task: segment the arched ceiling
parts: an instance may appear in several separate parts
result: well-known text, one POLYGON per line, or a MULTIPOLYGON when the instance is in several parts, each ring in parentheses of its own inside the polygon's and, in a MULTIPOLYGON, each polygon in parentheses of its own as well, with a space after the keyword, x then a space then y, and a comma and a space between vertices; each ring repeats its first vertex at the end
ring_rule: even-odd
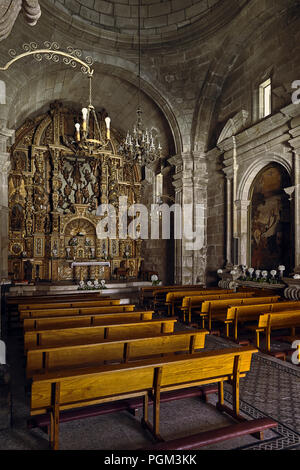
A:
MULTIPOLYGON (((88 78, 79 71, 75 72, 71 69, 64 66, 57 66, 52 64, 47 67, 37 67, 34 74, 27 78, 26 82, 18 89, 9 105, 8 126, 15 129, 24 123, 24 117, 32 118, 49 110, 49 103, 57 101, 70 106, 76 111, 80 111, 82 107, 87 106, 89 97, 89 87, 88 78)), ((111 126, 125 137, 127 130, 131 131, 136 121, 136 112, 138 104, 138 89, 128 81, 108 73, 103 72, 100 67, 95 67, 95 75, 92 81, 92 103, 98 111, 105 110, 111 118, 111 126)), ((154 133, 160 136, 160 140, 166 157, 174 154, 174 142, 168 122, 159 108, 146 94, 141 93, 141 102, 143 123, 145 128, 152 129, 154 133)))
MULTIPOLYGON (((230 22, 232 19, 249 0, 141 0, 141 38, 144 45, 155 47, 168 44, 172 44, 176 41, 188 41, 206 37, 230 22)), ((136 40, 138 29, 138 0, 40 0, 42 11, 46 15, 50 13, 56 15, 60 21, 68 23, 73 27, 80 30, 84 30, 86 34, 97 36, 100 42, 108 41, 117 42, 118 47, 131 47, 136 40)))

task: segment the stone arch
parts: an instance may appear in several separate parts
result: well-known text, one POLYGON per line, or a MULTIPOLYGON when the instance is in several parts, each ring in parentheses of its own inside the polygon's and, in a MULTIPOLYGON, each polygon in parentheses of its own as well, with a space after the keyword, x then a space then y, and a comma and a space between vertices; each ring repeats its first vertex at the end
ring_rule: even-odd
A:
POLYGON ((258 174, 266 167, 271 163, 276 163, 283 167, 286 170, 290 177, 292 177, 292 167, 290 162, 285 158, 280 155, 276 154, 270 154, 263 157, 263 158, 259 157, 253 162, 249 165, 244 173, 241 177, 240 182, 237 189, 237 195, 236 199, 243 201, 249 200, 251 188, 258 174))
MULTIPOLYGON (((26 107, 31 116, 35 114, 48 106, 50 101, 60 100, 64 99, 63 92, 69 95, 65 98, 71 100, 72 87, 76 81, 75 76, 76 72, 83 80, 86 78, 78 71, 74 71, 61 64, 59 65, 50 63, 45 65, 40 71, 39 76, 24 76, 23 86, 23 90, 30 89, 30 95, 24 97, 21 89, 16 86, 10 97, 10 108, 8 112, 8 120, 10 123, 14 122, 17 127, 22 123, 17 122, 26 111, 22 105, 26 100, 26 107), (41 82, 42 79, 48 77, 52 70, 59 81, 59 75, 70 75, 71 80, 64 80, 64 85, 60 89, 59 85, 56 90, 52 92, 48 90, 43 101, 34 92, 34 80, 41 82), (30 81, 31 87, 27 86, 30 81)), ((180 127, 172 107, 160 91, 157 83, 151 83, 148 78, 142 76, 141 83, 141 90, 148 100, 161 116, 161 120, 168 135, 172 150, 168 157, 170 157, 182 151, 182 139, 180 127)), ((125 87, 131 85, 134 89, 138 90, 138 79, 132 62, 122 59, 112 57, 106 58, 99 54, 95 54, 97 62, 94 65, 95 72, 94 77, 97 77, 97 69, 104 76, 113 77, 123 82, 125 87)), ((15 71, 22 73, 18 66, 9 70, 9 75, 13 78, 15 71)), ((76 94, 72 100, 76 101, 76 94)), ((88 93, 86 97, 88 100, 88 93)))

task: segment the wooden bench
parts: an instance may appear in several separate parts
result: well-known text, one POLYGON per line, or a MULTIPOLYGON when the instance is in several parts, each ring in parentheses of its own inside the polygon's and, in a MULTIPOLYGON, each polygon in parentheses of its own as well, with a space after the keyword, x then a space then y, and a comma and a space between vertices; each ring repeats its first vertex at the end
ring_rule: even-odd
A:
POLYGON ((147 299, 145 298, 153 299, 154 292, 166 292, 174 290, 181 290, 189 288, 190 289, 196 288, 200 289, 204 289, 204 288, 203 284, 198 284, 196 285, 176 285, 162 286, 164 285, 159 286, 157 285, 147 286, 140 288, 140 303, 143 304, 143 302, 147 299))
POLYGON ((23 320, 27 318, 39 318, 52 316, 54 317, 65 316, 86 315, 95 314, 108 313, 127 312, 132 311, 136 308, 134 304, 125 304, 123 305, 94 307, 76 308, 70 308, 34 310, 25 310, 21 311, 20 316, 20 320, 23 320))
POLYGON ((187 286, 179 287, 171 289, 169 288, 165 288, 153 291, 153 308, 161 307, 167 307, 166 302, 166 298, 169 293, 180 292, 184 291, 191 292, 203 292, 207 293, 222 292, 235 292, 232 290, 228 290, 217 288, 206 288, 199 286, 195 285, 197 286, 187 286))
POLYGON ((77 301, 65 302, 53 303, 49 302, 40 304, 41 303, 33 304, 26 304, 19 306, 19 312, 28 311, 50 309, 70 308, 74 308, 104 306, 113 306, 120 305, 120 299, 108 299, 104 300, 95 300, 77 301))
POLYGON ((59 370, 77 367, 102 365, 105 361, 123 362, 126 363, 130 361, 152 356, 157 356, 162 354, 179 353, 185 352, 191 354, 200 349, 204 348, 206 334, 208 334, 208 330, 199 330, 195 332, 180 332, 164 334, 163 335, 132 339, 116 340, 105 340, 102 342, 91 344, 85 344, 74 346, 67 346, 48 348, 40 348, 27 351, 26 370, 27 379, 37 374, 46 373, 55 370, 59 370))
POLYGON ((238 339, 238 327, 239 323, 244 322, 254 321, 259 318, 260 314, 270 312, 278 312, 282 310, 300 309, 300 301, 286 301, 280 302, 271 303, 250 305, 232 306, 227 309, 226 316, 224 321, 226 328, 226 336, 229 337, 229 328, 232 323, 234 328, 233 337, 236 342, 238 339))
POLYGON ((228 308, 232 306, 239 305, 255 305, 267 303, 274 303, 280 299, 280 296, 273 296, 271 297, 247 297, 225 298, 217 300, 212 300, 210 299, 203 302, 202 301, 201 312, 195 311, 202 319, 202 325, 206 324, 205 323, 205 319, 208 319, 208 329, 212 331, 212 321, 225 321, 228 308))
POLYGON ((87 315, 66 316, 58 317, 32 318, 24 319, 23 324, 24 331, 44 330, 45 329, 64 328, 90 326, 101 324, 103 320, 107 321, 118 322, 129 320, 151 320, 154 312, 149 310, 137 310, 133 311, 116 313, 107 313, 87 315))
POLYGON ((49 330, 37 330, 24 333, 24 350, 34 349, 41 346, 45 347, 49 347, 69 345, 86 344, 102 341, 105 339, 125 339, 134 338, 142 336, 152 336, 159 335, 163 333, 172 333, 174 330, 174 325, 177 320, 175 317, 171 319, 161 319, 134 321, 118 323, 105 322, 101 325, 85 327, 69 328, 64 328, 49 330))
POLYGON ((100 300, 98 299, 105 300, 111 297, 107 295, 102 295, 102 293, 96 292, 80 291, 82 292, 70 293, 68 292, 56 294, 45 294, 35 295, 33 294, 16 296, 6 295, 5 300, 7 306, 26 304, 43 303, 52 302, 50 303, 62 302, 66 302, 74 300, 100 300))
MULTIPOLYGON (((236 294, 232 290, 220 289, 216 289, 216 290, 182 291, 170 292, 167 294, 165 304, 168 308, 168 314, 172 316, 175 315, 175 306, 181 304, 184 297, 201 297, 216 296, 216 298, 222 298, 219 296, 224 296, 231 295, 235 296, 236 294)), ((254 294, 251 292, 242 292, 241 296, 251 296, 254 294)))
POLYGON ((284 310, 278 312, 261 314, 259 317, 257 326, 253 327, 247 327, 252 330, 255 329, 256 337, 256 344, 259 349, 260 345, 260 338, 259 336, 262 331, 266 335, 266 350, 269 354, 271 351, 271 334, 272 330, 287 329, 291 329, 291 338, 295 337, 295 329, 300 326, 300 310, 284 310))
POLYGON ((253 295, 252 292, 239 292, 235 293, 215 294, 208 295, 190 296, 184 297, 180 308, 183 314, 183 321, 186 322, 191 323, 192 315, 192 311, 202 306, 204 301, 214 301, 223 300, 237 299, 252 298, 253 295))
POLYGON ((30 416, 44 414, 50 412, 51 416, 50 437, 50 448, 57 450, 59 446, 59 421, 60 411, 115 401, 126 398, 143 397, 143 414, 142 423, 152 434, 156 440, 162 440, 159 429, 160 423, 160 397, 162 392, 186 388, 213 383, 218 383, 218 397, 217 410, 225 411, 239 421, 246 421, 240 416, 239 407, 239 387, 240 379, 250 370, 252 355, 258 351, 254 348, 228 348, 224 350, 210 351, 189 355, 165 357, 158 359, 148 359, 125 364, 107 365, 81 370, 73 370, 32 376, 30 416), (232 409, 224 405, 224 382, 230 382, 233 390, 233 405, 232 409), (153 399, 153 426, 149 421, 149 397, 152 393, 153 399))
POLYGON ((223 298, 233 298, 240 297, 238 298, 250 297, 253 295, 252 292, 239 292, 235 293, 232 291, 224 291, 224 294, 217 291, 205 296, 203 294, 199 295, 186 296, 182 298, 182 301, 180 309, 183 315, 183 321, 186 322, 191 323, 192 314, 192 310, 198 308, 202 306, 203 300, 209 300, 207 299, 215 300, 219 300, 223 298))

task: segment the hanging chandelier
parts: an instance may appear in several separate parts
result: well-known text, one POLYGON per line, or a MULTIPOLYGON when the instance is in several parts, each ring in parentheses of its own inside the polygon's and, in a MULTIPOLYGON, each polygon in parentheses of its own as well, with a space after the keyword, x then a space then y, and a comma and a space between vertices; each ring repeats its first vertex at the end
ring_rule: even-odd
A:
POLYGON ((106 150, 110 143, 110 129, 111 119, 107 116, 105 117, 106 133, 105 137, 103 138, 95 109, 92 103, 92 82, 93 72, 88 74, 89 82, 89 102, 88 106, 82 109, 82 124, 78 123, 75 124, 75 128, 76 134, 75 141, 79 149, 90 154, 98 154, 106 150))
POLYGON ((124 156, 127 163, 133 164, 137 164, 141 166, 147 166, 152 164, 153 162, 161 157, 162 148, 158 138, 159 137, 154 135, 152 130, 144 129, 142 121, 141 96, 141 0, 139 0, 138 9, 138 44, 139 48, 138 69, 138 105, 136 113, 137 115, 136 122, 133 128, 132 132, 127 131, 126 139, 120 144, 120 153, 124 156))

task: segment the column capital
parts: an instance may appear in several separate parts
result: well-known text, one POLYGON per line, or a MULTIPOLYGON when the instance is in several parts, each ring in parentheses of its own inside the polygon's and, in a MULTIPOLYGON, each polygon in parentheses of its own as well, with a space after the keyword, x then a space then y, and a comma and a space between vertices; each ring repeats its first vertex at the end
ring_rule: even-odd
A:
POLYGON ((7 149, 8 145, 12 145, 14 143, 15 131, 11 129, 8 129, 3 127, 1 128, 0 129, 0 153, 7 153, 7 149))
POLYGON ((235 202, 234 200, 235 207, 236 205, 237 210, 244 210, 248 209, 249 206, 251 202, 251 200, 236 200, 235 202))

